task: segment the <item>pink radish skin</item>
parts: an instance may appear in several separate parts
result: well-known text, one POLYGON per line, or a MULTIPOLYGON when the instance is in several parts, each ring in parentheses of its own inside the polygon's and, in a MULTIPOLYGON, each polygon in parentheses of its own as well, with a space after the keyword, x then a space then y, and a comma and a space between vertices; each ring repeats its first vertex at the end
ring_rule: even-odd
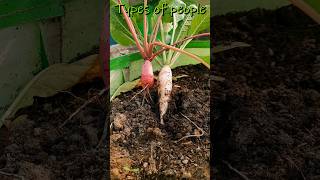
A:
POLYGON ((172 73, 171 69, 169 65, 164 65, 166 66, 163 66, 159 74, 159 84, 158 88, 159 104, 160 118, 161 124, 164 124, 163 117, 167 111, 169 102, 170 100, 172 89, 172 73))
POLYGON ((154 83, 154 79, 152 63, 148 60, 145 60, 144 64, 142 65, 141 82, 142 87, 147 89, 147 90, 152 87, 154 83))

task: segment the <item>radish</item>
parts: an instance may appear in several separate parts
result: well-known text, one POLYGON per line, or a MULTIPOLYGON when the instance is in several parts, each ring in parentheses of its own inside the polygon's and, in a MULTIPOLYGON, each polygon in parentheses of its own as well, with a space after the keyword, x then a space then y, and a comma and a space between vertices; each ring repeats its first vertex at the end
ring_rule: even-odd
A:
MULTIPOLYGON (((173 38, 171 45, 164 44, 165 41, 161 42, 156 42, 156 38, 160 25, 162 28, 162 15, 159 16, 151 34, 149 41, 148 40, 148 25, 146 11, 144 14, 144 33, 143 40, 139 40, 137 34, 135 30, 134 25, 130 18, 127 14, 123 6, 121 6, 121 11, 123 15, 137 47, 139 50, 144 60, 142 67, 140 83, 144 91, 145 89, 147 93, 149 93, 149 89, 153 87, 154 83, 154 76, 153 72, 152 61, 167 50, 171 50, 178 53, 174 56, 165 63, 162 67, 159 73, 158 80, 159 111, 160 113, 160 123, 164 124, 163 118, 168 109, 169 103, 171 98, 172 88, 172 71, 170 66, 172 66, 179 55, 180 54, 184 54, 194 59, 203 64, 207 67, 210 68, 209 64, 197 56, 188 52, 183 50, 183 48, 176 48, 177 45, 186 41, 199 37, 205 36, 209 36, 211 33, 204 33, 187 37, 179 41, 173 42, 173 38), (160 46, 163 48, 156 52, 152 52, 155 46, 160 46)), ((147 0, 144 0, 144 6, 147 7, 147 0)), ((119 5, 122 5, 121 0, 118 0, 119 5)), ((165 54, 162 58, 166 58, 165 54)))
POLYGON ((154 79, 152 63, 148 60, 145 60, 144 64, 142 66, 141 80, 141 84, 143 88, 150 88, 152 87, 154 83, 154 79))
POLYGON ((167 112, 169 102, 171 97, 172 87, 172 73, 171 69, 169 65, 164 65, 161 70, 158 77, 159 79, 158 93, 159 99, 159 104, 160 116, 161 124, 164 124, 163 119, 164 114, 167 112))

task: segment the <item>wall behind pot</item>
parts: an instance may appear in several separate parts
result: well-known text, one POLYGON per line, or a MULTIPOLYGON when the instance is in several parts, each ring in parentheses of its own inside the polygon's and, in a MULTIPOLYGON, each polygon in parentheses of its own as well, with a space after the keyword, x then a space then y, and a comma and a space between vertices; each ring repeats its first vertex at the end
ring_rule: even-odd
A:
POLYGON ((74 60, 80 55, 88 53, 97 49, 99 44, 100 33, 102 29, 103 15, 105 0, 69 0, 64 3, 65 10, 65 14, 62 20, 62 62, 70 62, 70 60, 74 60))
POLYGON ((46 0, 46 2, 53 2, 47 8, 56 10, 48 13, 42 11, 43 8, 35 9, 31 11, 21 11, 21 9, 30 9, 30 6, 36 6, 39 4, 31 4, 37 1, 17 0, 15 1, 5 0, 0 2, 0 9, 5 11, 0 11, 0 107, 0 118, 19 93, 30 80, 39 72, 49 65, 57 63, 74 61, 79 55, 88 54, 99 45, 100 31, 102 24, 104 0, 65 0, 62 5, 60 0, 46 0), (63 6, 62 12, 61 14, 59 6, 63 6), (46 16, 40 16, 42 12, 46 16), (16 6, 16 10, 11 8, 16 6), (3 14, 6 10, 8 14, 3 14), (25 3, 17 3, 21 1, 25 3), (5 9, 8 5, 9 9, 5 9))
POLYGON ((19 92, 29 80, 33 77, 35 73, 41 70, 41 62, 39 52, 38 53, 40 39, 39 38, 40 29, 36 23, 30 23, 22 26, 13 27, 2 29, 0 29, 0 93, 0 116, 1 116, 19 92))

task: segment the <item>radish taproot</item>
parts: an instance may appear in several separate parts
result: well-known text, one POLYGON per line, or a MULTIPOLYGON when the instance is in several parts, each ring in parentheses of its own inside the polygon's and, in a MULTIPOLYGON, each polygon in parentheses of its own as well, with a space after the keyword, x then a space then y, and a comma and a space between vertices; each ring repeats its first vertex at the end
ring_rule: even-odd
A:
POLYGON ((163 117, 164 115, 167 111, 169 102, 171 98, 172 86, 172 73, 171 69, 169 65, 164 65, 161 70, 158 77, 159 81, 158 88, 159 104, 160 118, 161 124, 164 124, 163 117))
MULTIPOLYGON (((121 0, 118 0, 122 13, 134 40, 137 47, 140 53, 144 60, 144 62, 142 66, 140 84, 143 89, 142 91, 149 93, 149 89, 153 87, 154 83, 154 79, 152 63, 151 63, 154 59, 162 54, 164 55, 164 51, 171 50, 178 53, 186 55, 205 65, 206 67, 210 68, 209 64, 197 56, 184 50, 176 47, 178 44, 190 41, 192 39, 204 36, 210 36, 210 33, 204 33, 187 37, 181 40, 175 42, 170 45, 165 44, 161 42, 156 41, 157 34, 160 26, 162 26, 162 15, 159 15, 157 21, 153 27, 153 31, 148 42, 148 27, 146 11, 144 14, 144 19, 143 25, 144 31, 143 40, 139 40, 133 23, 130 18, 127 14, 122 4, 121 0), (156 46, 163 47, 159 51, 153 52, 156 46)), ((167 111, 171 97, 172 91, 172 71, 170 66, 172 66, 175 60, 169 60, 170 61, 165 62, 161 69, 159 73, 158 80, 158 91, 160 119, 160 123, 164 124, 163 118, 167 111)), ((147 0, 144 0, 144 6, 147 7, 147 0)))

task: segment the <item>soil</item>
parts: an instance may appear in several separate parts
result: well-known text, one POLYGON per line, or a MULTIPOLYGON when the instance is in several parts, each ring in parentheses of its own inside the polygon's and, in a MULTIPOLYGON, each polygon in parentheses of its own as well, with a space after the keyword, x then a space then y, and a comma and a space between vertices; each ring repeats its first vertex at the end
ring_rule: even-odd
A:
POLYGON ((173 70, 173 76, 189 75, 178 79, 173 84, 180 87, 174 87, 172 98, 169 109, 164 118, 164 125, 160 124, 159 114, 158 110, 156 88, 151 90, 151 95, 153 102, 143 102, 143 95, 141 94, 132 99, 141 89, 135 89, 135 90, 121 95, 112 102, 111 113, 111 130, 110 142, 111 174, 111 178, 116 179, 174 179, 181 178, 210 179, 210 173, 209 161, 210 153, 210 116, 210 103, 209 72, 204 66, 199 65, 182 67, 173 70), (188 135, 197 135, 201 137, 182 138, 188 135))
POLYGON ((257 180, 264 179, 306 179, 313 180, 320 179, 320 71, 320 27, 296 8, 289 6, 274 11, 258 9, 247 12, 230 14, 211 18, 216 42, 227 43, 234 41, 248 42, 252 47, 235 49, 214 55, 214 62, 211 82, 213 107, 211 114, 213 121, 212 137, 213 157, 212 179, 253 179, 257 180))
POLYGON ((69 90, 59 93, 52 97, 45 98, 35 97, 33 105, 29 107, 22 109, 17 113, 17 117, 10 124, 7 129, 4 125, 0 131, 0 179, 4 180, 21 179, 31 180, 68 179, 106 179, 107 171, 107 158, 106 143, 102 143, 98 146, 103 133, 107 112, 106 104, 108 95, 104 95, 88 105, 77 113, 74 118, 67 122, 63 127, 59 128, 68 118, 73 113, 88 99, 97 95, 104 85, 102 79, 95 79, 90 82, 79 84, 69 90))

